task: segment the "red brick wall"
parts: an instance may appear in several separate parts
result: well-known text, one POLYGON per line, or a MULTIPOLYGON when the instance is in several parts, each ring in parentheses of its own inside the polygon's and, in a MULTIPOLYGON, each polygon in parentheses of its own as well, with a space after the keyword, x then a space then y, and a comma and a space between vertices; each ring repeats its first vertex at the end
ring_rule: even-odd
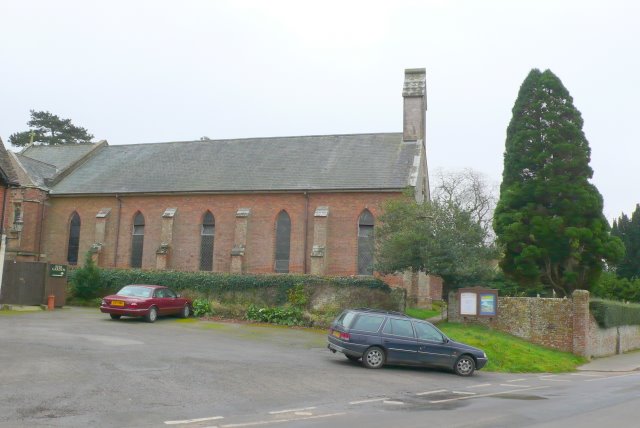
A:
POLYGON ((13 259, 21 261, 33 261, 38 260, 41 252, 42 242, 41 236, 42 228, 42 218, 46 213, 46 193, 41 190, 33 188, 20 188, 18 189, 9 189, 5 205, 5 229, 7 236, 7 251, 6 255, 7 259, 13 259), (21 231, 14 230, 14 207, 16 203, 21 206, 23 222, 21 231))
POLYGON ((132 223, 135 214, 139 209, 145 217, 143 268, 156 268, 156 251, 159 246, 163 212, 166 208, 177 207, 174 223, 169 268, 180 270, 197 270, 199 266, 200 248, 200 227, 204 213, 209 209, 215 216, 214 271, 229 272, 237 209, 250 208, 245 264, 245 272, 261 273, 274 272, 275 236, 275 224, 278 213, 285 208, 291 219, 290 272, 303 272, 306 258, 307 273, 310 269, 310 255, 313 243, 313 214, 317 206, 329 206, 327 252, 327 275, 353 275, 357 273, 357 246, 358 218, 364 209, 369 209, 375 217, 379 216, 381 203, 391 197, 397 197, 400 193, 309 193, 308 200, 303 193, 267 194, 121 196, 120 228, 118 233, 119 202, 115 197, 50 197, 46 220, 43 246, 48 260, 57 263, 66 263, 70 216, 76 210, 81 217, 81 229, 79 258, 82 264, 84 255, 95 241, 95 216, 101 208, 112 208, 107 221, 104 246, 99 260, 102 267, 130 267, 132 223), (115 247, 118 240, 117 261, 115 247), (305 255, 305 233, 307 246, 305 255))

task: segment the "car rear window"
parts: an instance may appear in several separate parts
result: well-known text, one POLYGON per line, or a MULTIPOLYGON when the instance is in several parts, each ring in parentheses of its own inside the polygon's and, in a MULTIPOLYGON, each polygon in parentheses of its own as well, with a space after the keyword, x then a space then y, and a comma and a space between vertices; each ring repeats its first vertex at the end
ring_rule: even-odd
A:
POLYGON ((368 332, 377 332, 381 325, 384 320, 384 316, 378 316, 363 314, 361 314, 355 321, 351 328, 351 329, 368 332))
POLYGON ((345 311, 340 315, 336 321, 336 324, 344 327, 348 327, 355 316, 356 314, 355 312, 347 311, 345 311))

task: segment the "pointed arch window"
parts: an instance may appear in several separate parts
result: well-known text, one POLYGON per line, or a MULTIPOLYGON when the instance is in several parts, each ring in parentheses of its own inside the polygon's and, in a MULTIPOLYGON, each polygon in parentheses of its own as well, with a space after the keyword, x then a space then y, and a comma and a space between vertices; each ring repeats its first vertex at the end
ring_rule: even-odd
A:
POLYGON ((289 273, 290 250, 291 228, 291 221, 287 212, 283 210, 278 215, 276 222, 276 240, 275 263, 275 272, 280 273, 289 273))
POLYGON ((200 270, 205 271, 213 271, 214 240, 215 234, 215 220, 213 215, 209 210, 204 215, 201 227, 201 240, 200 263, 200 270))
POLYGON ((78 213, 74 211, 72 215, 69 228, 68 249, 67 262, 71 265, 77 265, 78 261, 79 247, 80 232, 81 226, 81 221, 80 217, 78 213))
POLYGON ((134 218, 132 238, 131 255, 131 267, 136 268, 141 268, 142 266, 143 249, 144 237, 144 230, 145 224, 144 217, 141 212, 137 212, 134 218))
POLYGON ((358 275, 373 275, 374 248, 374 218, 369 210, 364 210, 359 218, 358 227, 358 275))

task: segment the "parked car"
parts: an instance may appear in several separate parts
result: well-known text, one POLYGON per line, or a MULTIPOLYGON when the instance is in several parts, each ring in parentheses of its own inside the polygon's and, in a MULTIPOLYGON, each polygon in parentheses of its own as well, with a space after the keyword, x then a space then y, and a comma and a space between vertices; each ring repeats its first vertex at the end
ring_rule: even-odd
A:
POLYGON ((452 340, 429 322, 412 318, 402 313, 361 308, 345 310, 333 321, 328 333, 328 347, 333 353, 342 352, 349 360, 356 361, 361 359, 364 366, 373 369, 381 368, 385 364, 423 365, 450 369, 460 376, 471 376, 475 370, 484 367, 488 360, 485 352, 477 348, 452 340))
POLYGON ((158 316, 171 315, 177 315, 183 318, 187 318, 191 312, 192 301, 182 297, 173 290, 165 286, 136 284, 138 285, 126 285, 114 295, 110 295, 103 298, 100 307, 101 312, 110 314, 111 318, 115 320, 119 319, 123 316, 138 317, 144 317, 146 321, 151 323, 155 322, 158 316))

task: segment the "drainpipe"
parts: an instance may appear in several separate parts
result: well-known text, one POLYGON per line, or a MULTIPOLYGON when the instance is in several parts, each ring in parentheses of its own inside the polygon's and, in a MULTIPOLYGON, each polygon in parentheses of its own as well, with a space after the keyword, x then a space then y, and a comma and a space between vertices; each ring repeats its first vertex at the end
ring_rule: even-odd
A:
POLYGON ((119 242, 120 223, 121 219, 121 214, 122 202, 121 197, 117 194, 116 193, 116 198, 118 202, 118 215, 116 229, 115 247, 114 252, 114 260, 113 267, 116 268, 117 266, 117 261, 119 242))
POLYGON ((5 261, 6 247, 6 237, 4 229, 5 212, 6 200, 6 196, 9 189, 8 185, 7 185, 3 194, 2 209, 0 223, 0 297, 2 294, 2 286, 4 266, 5 261))
POLYGON ((304 246, 303 269, 303 273, 307 275, 307 264, 308 242, 309 222, 308 217, 309 196, 308 191, 304 191, 305 201, 305 219, 304 246))
POLYGON ((39 231, 38 244, 38 245, 37 261, 40 261, 41 257, 41 253, 42 241, 44 225, 45 209, 45 205, 47 198, 48 200, 48 195, 45 194, 43 201, 41 203, 41 215, 39 231))

